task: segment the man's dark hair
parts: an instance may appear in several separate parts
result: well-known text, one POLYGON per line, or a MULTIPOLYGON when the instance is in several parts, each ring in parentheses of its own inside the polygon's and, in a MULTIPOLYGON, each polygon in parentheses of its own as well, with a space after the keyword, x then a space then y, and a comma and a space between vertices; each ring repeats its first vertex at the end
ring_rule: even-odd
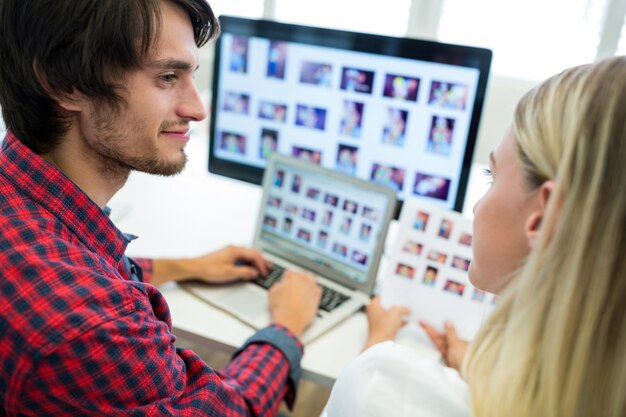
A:
POLYGON ((48 153, 55 148, 71 125, 70 115, 55 101, 76 91, 98 103, 105 103, 116 109, 125 102, 118 92, 124 86, 117 84, 127 72, 141 68, 159 37, 161 20, 161 5, 166 1, 179 5, 188 13, 192 24, 196 43, 199 48, 219 34, 219 23, 210 6, 205 0, 0 0, 0 104, 6 126, 27 146, 38 154, 48 153))

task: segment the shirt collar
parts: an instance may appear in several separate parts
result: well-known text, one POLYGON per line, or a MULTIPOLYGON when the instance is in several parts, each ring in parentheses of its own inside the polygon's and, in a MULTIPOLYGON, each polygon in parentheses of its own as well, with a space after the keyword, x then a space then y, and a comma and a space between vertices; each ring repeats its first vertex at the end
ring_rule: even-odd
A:
POLYGON ((118 230, 109 218, 107 213, 92 200, 74 183, 58 169, 43 159, 23 144, 9 131, 5 138, 0 155, 0 175, 4 175, 22 192, 55 216, 69 228, 89 249, 117 265, 123 255, 129 240, 125 235, 118 230))

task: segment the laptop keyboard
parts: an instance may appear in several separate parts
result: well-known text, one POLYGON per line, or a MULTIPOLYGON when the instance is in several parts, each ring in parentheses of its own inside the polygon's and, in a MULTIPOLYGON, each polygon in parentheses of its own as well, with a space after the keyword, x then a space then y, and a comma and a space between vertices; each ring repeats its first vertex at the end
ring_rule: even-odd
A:
MULTIPOLYGON (((319 309, 325 311, 330 312, 338 307, 350 298, 350 297, 325 286, 322 284, 318 283, 322 290, 322 295, 319 309)), ((263 288, 268 289, 275 283, 279 281, 284 271, 284 268, 275 265, 266 277, 260 277, 252 281, 263 288)))

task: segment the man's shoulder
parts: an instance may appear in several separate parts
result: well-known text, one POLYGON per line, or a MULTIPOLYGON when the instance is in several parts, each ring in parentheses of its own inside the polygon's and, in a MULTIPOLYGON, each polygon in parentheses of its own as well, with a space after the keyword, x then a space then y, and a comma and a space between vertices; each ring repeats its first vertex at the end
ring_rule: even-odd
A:
MULTIPOLYGON (((26 207, 25 211, 0 208, 0 300, 0 319, 6 320, 17 315, 27 321, 40 322, 40 327, 45 327, 51 322, 63 323, 67 321, 68 328, 74 327, 83 322, 122 314, 123 306, 135 303, 137 296, 136 290, 120 276, 116 265, 109 264, 105 258, 88 247, 61 221, 52 214, 32 202, 24 201, 15 205, 26 207)), ((12 328, 20 333, 20 328, 11 324, 12 328)))

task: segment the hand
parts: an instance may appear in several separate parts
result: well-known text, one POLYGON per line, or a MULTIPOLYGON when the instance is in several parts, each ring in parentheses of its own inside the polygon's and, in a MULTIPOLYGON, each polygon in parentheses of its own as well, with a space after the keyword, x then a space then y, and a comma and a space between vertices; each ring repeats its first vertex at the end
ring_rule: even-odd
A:
POLYGON ((441 354, 447 366, 455 369, 460 372, 469 343, 466 341, 458 337, 456 330, 453 324, 449 321, 445 323, 445 330, 442 334, 426 322, 420 321, 419 324, 425 330, 427 334, 441 354))
POLYGON ((322 292, 312 275, 287 271, 283 275, 280 281, 270 287, 269 294, 269 304, 270 314, 274 323, 282 325, 286 327, 297 336, 301 335, 306 327, 315 319, 321 297, 322 292))
POLYGON ((364 351, 375 344, 388 340, 392 340, 396 337, 397 333, 407 322, 405 316, 410 313, 410 308, 403 306, 394 306, 388 309, 383 308, 378 297, 374 297, 367 307, 366 310, 368 321, 368 338, 363 349, 364 351))
POLYGON ((228 246, 217 251, 199 257, 186 259, 155 259, 153 263, 154 273, 151 283, 155 285, 168 281, 177 281, 194 278, 203 280, 212 283, 225 283, 243 279, 253 279, 267 274, 271 267, 271 263, 265 259, 257 249, 234 246, 228 246))

